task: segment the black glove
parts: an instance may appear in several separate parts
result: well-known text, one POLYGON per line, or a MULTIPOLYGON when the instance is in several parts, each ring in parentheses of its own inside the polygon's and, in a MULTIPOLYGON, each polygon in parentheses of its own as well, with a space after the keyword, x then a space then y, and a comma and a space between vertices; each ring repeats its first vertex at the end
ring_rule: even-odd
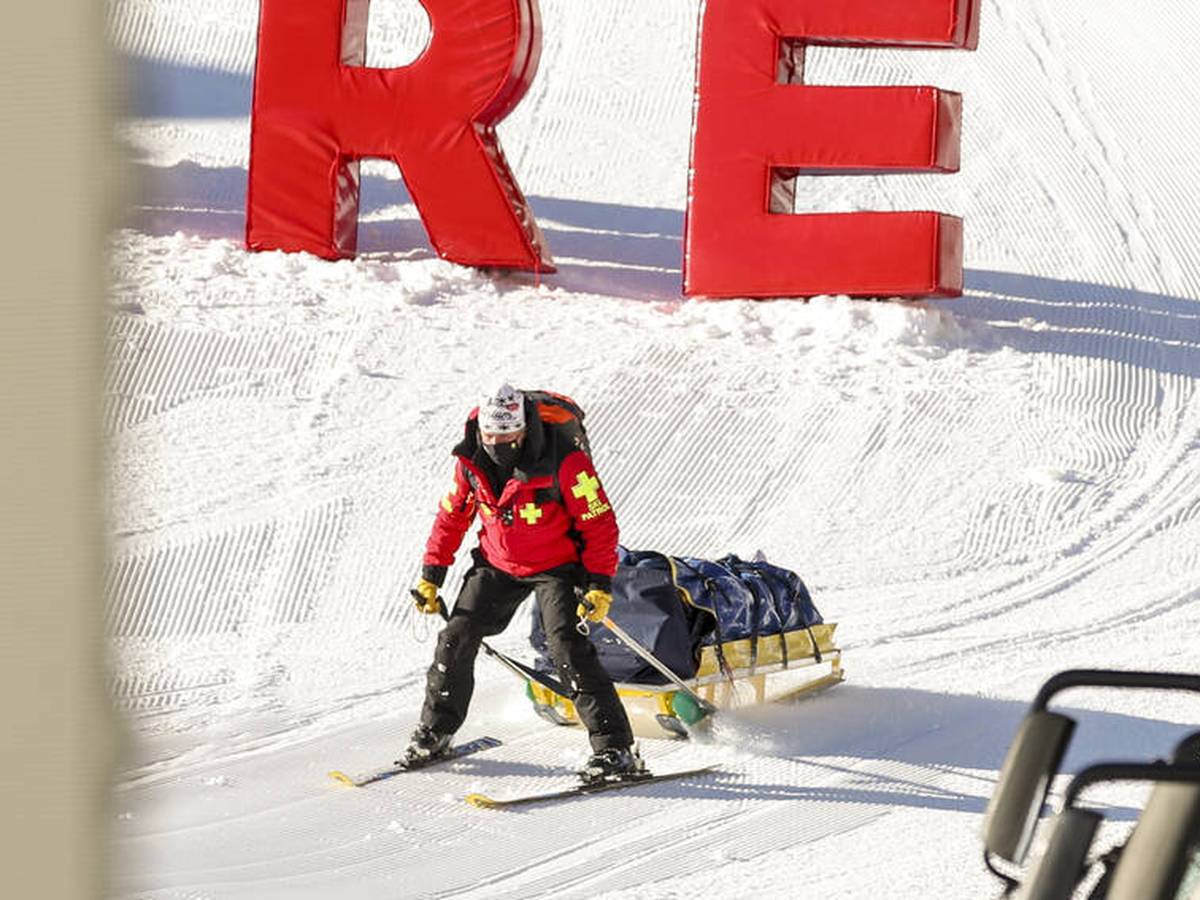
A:
POLYGON ((612 592, 612 577, 597 573, 585 572, 583 591, 588 592, 596 590, 608 593, 612 592))

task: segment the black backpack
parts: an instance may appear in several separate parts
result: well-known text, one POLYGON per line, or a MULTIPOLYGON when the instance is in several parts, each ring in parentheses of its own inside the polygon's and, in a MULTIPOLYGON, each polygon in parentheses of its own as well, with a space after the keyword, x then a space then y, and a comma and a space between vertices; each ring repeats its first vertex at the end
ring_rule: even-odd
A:
POLYGON ((581 407, 571 398, 565 395, 543 390, 521 390, 526 398, 533 403, 544 427, 555 429, 566 436, 570 443, 590 456, 590 446, 583 422, 585 415, 581 407))

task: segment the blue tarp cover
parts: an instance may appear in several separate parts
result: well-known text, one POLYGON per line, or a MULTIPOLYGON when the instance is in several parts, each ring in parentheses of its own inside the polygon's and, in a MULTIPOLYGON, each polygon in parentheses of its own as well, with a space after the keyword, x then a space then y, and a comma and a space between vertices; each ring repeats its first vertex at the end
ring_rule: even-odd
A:
MULTIPOLYGON (((702 645, 789 632, 823 622, 803 582, 796 573, 763 561, 746 561, 732 555, 713 561, 688 557, 672 557, 653 551, 632 551, 620 547, 619 564, 613 584, 614 601, 609 615, 633 638, 646 647, 679 677, 689 678, 695 674, 702 645)), ((591 625, 591 638, 606 670, 614 680, 628 683, 661 684, 668 681, 601 624, 591 625)), ((553 670, 536 606, 530 641, 538 656, 537 667, 547 672, 553 670)))
MULTIPOLYGON (((715 561, 686 557, 671 557, 676 583, 686 594, 690 604, 713 615, 717 625, 706 637, 703 643, 729 642, 756 636, 775 635, 822 623, 822 618, 801 578, 794 572, 763 561, 746 561, 730 554, 715 561)), ((636 551, 624 551, 620 563, 625 566, 662 565, 663 555, 636 551)))

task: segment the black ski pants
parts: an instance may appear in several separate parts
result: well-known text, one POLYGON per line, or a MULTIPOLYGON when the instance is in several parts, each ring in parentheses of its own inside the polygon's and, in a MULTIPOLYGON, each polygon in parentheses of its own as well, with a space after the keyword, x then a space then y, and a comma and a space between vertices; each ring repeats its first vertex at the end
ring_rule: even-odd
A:
POLYGON ((561 682, 575 691, 571 697, 594 751, 631 746, 633 740, 629 721, 609 676, 600 663, 595 649, 588 638, 577 631, 577 586, 581 572, 576 565, 565 566, 527 577, 514 577, 489 565, 476 551, 474 564, 467 574, 448 622, 439 635, 434 660, 428 671, 426 697, 420 721, 439 733, 455 733, 465 720, 474 687, 474 666, 481 640, 504 631, 521 603, 533 590, 538 598, 546 639, 561 682))

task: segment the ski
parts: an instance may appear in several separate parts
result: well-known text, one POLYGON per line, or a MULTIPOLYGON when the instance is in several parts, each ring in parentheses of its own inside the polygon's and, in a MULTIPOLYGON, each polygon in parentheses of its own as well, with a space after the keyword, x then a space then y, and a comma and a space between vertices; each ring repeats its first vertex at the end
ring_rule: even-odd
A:
POLYGON ((706 774, 716 770, 718 766, 711 765, 703 767, 660 774, 647 774, 591 784, 579 784, 566 789, 503 799, 493 798, 483 794, 475 793, 467 795, 464 799, 469 805, 482 809, 497 809, 572 798, 667 781, 706 774))
POLYGON ((441 764, 502 745, 502 740, 486 736, 450 747, 446 753, 428 760, 408 762, 397 762, 383 768, 356 775, 349 775, 339 770, 329 771, 329 776, 343 784, 355 787, 362 787, 403 773, 441 764))

